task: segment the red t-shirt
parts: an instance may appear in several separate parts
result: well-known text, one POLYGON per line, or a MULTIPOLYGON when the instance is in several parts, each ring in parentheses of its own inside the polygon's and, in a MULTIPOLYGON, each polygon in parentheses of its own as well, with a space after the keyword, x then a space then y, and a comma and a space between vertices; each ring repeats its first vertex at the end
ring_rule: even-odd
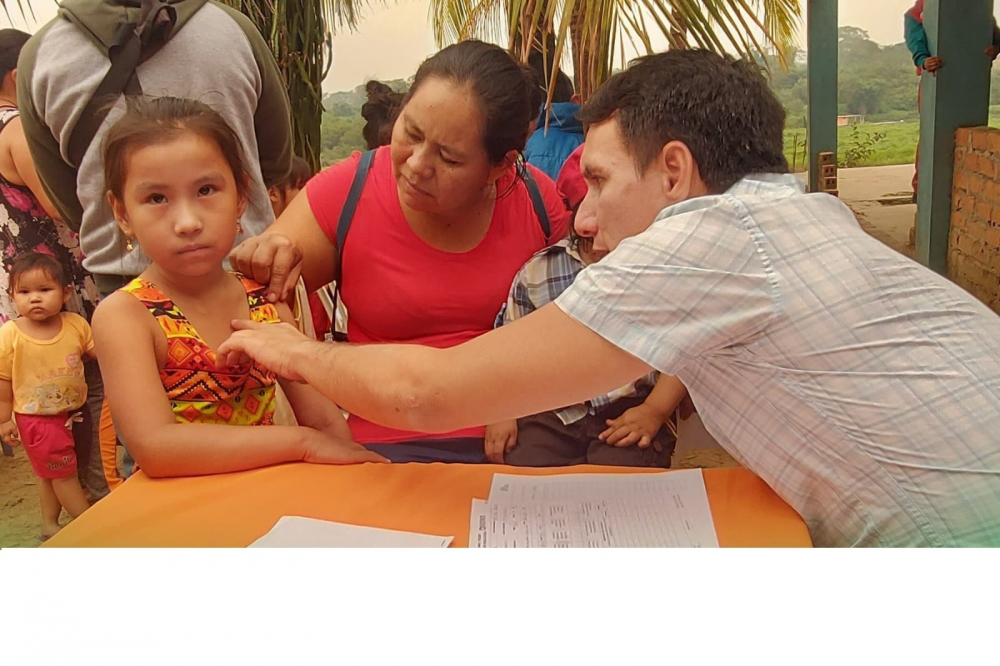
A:
MULTIPOLYGON (((526 186, 520 180, 511 192, 496 201, 492 222, 482 242, 467 253, 449 253, 433 248, 418 237, 403 215, 392 170, 389 146, 378 149, 355 212, 342 255, 340 294, 348 313, 348 336, 352 343, 405 342, 444 348, 458 345, 492 329, 496 317, 507 297, 515 274, 534 253, 567 235, 570 215, 551 178, 528 164, 545 200, 551 227, 551 237, 546 238, 536 215, 526 186)), ((356 153, 346 160, 330 167, 311 179, 305 189, 312 211, 327 237, 336 242, 336 227, 361 155, 356 153)), ((365 444, 456 437, 483 437, 484 426, 436 435, 390 429, 353 416, 348 420, 356 440, 365 444)), ((498 183, 498 192, 503 193, 511 181, 505 175, 498 183)))

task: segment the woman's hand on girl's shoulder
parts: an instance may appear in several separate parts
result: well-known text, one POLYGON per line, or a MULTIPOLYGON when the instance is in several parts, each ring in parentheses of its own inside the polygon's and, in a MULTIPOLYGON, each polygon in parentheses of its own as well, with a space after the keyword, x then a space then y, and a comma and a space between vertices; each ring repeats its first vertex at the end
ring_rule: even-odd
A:
POLYGON ((263 285, 268 285, 268 300, 273 303, 287 299, 288 295, 295 287, 302 269, 303 253, 298 244, 290 238, 279 233, 267 232, 258 236, 249 238, 238 245, 229 256, 233 268, 263 285))
POLYGON ((305 442, 304 462, 319 464, 352 464, 369 462, 378 463, 386 463, 391 462, 384 457, 367 449, 359 444, 350 440, 335 438, 310 428, 305 428, 308 432, 305 442))

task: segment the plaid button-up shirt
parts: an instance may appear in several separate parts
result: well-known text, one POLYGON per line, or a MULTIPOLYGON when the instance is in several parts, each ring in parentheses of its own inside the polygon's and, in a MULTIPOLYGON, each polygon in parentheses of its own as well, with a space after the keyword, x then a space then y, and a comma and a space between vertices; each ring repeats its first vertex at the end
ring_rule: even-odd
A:
POLYGON ((827 194, 804 194, 795 176, 771 174, 746 178, 723 195, 698 197, 664 209, 647 232, 625 241, 603 261, 586 268, 556 302, 561 309, 608 340, 662 372, 677 375, 688 388, 708 431, 740 462, 763 479, 806 520, 816 545, 1000 545, 1000 317, 955 284, 893 251, 863 231, 848 208, 827 194))
MULTIPOLYGON (((569 239, 565 239, 535 254, 516 275, 507 301, 497 318, 496 327, 509 323, 553 301, 569 287, 585 265, 582 259, 572 246, 569 239)), ((588 414, 594 414, 623 397, 648 395, 655 383, 659 373, 654 372, 616 390, 592 399, 587 402, 556 410, 556 414, 565 425, 578 421, 588 414)))

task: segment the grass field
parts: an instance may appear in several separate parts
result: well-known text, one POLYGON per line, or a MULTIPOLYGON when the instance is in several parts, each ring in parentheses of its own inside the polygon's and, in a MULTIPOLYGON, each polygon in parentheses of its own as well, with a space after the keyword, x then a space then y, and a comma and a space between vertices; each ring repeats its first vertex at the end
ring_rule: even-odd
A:
MULTIPOLYGON (((856 126, 858 141, 854 137, 854 127, 842 127, 838 129, 838 143, 841 159, 845 152, 859 141, 864 141, 876 133, 884 134, 884 137, 872 145, 873 153, 868 159, 861 160, 853 166, 880 166, 912 163, 919 134, 919 121, 914 119, 906 121, 887 123, 863 123, 856 126)), ((795 169, 800 171, 805 169, 804 145, 806 130, 800 129, 786 129, 784 137, 785 153, 791 167, 795 163, 795 169), (797 155, 792 154, 797 145, 797 155)), ((989 125, 993 127, 1000 127, 1000 106, 992 106, 990 110, 989 125)))

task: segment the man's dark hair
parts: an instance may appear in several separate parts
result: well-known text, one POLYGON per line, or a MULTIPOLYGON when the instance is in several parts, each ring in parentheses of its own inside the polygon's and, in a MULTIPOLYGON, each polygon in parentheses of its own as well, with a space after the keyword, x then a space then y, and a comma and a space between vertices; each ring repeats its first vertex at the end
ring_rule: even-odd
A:
POLYGON ((579 114, 586 126, 616 118, 626 146, 640 173, 645 171, 668 142, 678 140, 687 146, 697 163, 701 177, 712 192, 723 192, 747 175, 754 173, 788 173, 788 165, 782 149, 785 111, 756 64, 703 50, 676 50, 632 60, 627 69, 613 76, 601 86, 579 114))

